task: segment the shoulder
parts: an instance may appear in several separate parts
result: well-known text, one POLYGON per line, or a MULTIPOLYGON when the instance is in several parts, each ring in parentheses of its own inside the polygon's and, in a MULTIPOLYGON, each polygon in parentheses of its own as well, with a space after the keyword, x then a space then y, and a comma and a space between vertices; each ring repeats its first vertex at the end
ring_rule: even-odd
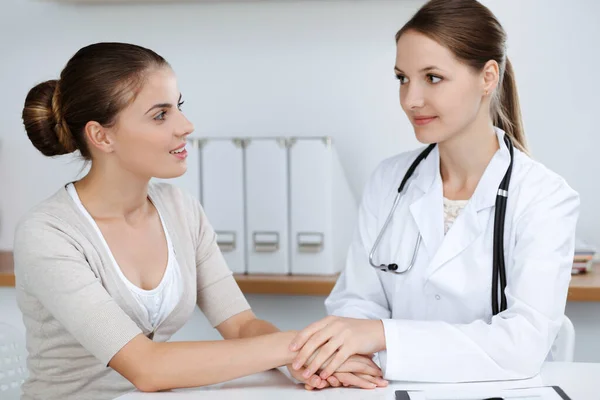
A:
POLYGON ((49 239, 47 235, 53 232, 66 234, 70 234, 74 230, 77 223, 76 212, 71 199, 64 187, 62 187, 49 197, 37 204, 28 211, 18 220, 15 230, 15 242, 14 247, 17 248, 21 243, 36 240, 37 236, 44 234, 49 239))
POLYGON ((13 251, 14 255, 15 272, 18 277, 26 270, 31 271, 41 265, 47 260, 54 258, 65 260, 69 258, 76 258, 82 261, 86 259, 84 248, 90 240, 82 226, 82 219, 77 216, 78 210, 70 203, 71 199, 63 187, 53 195, 35 206, 26 213, 18 220, 14 233, 13 251))
POLYGON ((540 162, 515 149, 515 156, 513 174, 510 185, 509 192, 517 198, 514 203, 515 217, 528 225, 531 218, 542 219, 554 219, 553 223, 561 223, 562 218, 577 220, 579 214, 580 200, 579 193, 570 186, 566 179, 540 162))
POLYGON ((516 182, 515 182, 522 200, 534 203, 550 199, 568 199, 579 203, 579 193, 570 186, 566 179, 542 163, 515 149, 514 172, 516 182))

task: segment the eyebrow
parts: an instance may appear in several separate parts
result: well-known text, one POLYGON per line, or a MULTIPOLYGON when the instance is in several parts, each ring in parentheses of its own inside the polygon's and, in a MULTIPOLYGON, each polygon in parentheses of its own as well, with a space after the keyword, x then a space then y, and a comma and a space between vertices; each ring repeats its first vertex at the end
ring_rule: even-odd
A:
MULTIPOLYGON (((144 115, 148 114, 151 111, 158 108, 171 108, 174 106, 170 103, 161 103, 153 105, 150 109, 148 109, 144 115)), ((182 96, 182 94, 180 93, 178 101, 178 103, 181 102, 182 96)))
MULTIPOLYGON (((420 72, 428 72, 434 70, 440 70, 441 72, 441 69, 435 66, 428 66, 426 67, 421 69, 420 72)), ((396 66, 395 65, 394 70, 395 72, 400 73, 404 73, 396 66)))

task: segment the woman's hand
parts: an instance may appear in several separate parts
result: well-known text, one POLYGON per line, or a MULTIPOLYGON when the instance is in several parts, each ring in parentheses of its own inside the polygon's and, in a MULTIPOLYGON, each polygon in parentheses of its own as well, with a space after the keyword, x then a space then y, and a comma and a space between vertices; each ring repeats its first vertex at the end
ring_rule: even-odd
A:
POLYGON ((287 365, 287 368, 292 377, 301 382, 304 383, 306 389, 310 390, 315 389, 321 389, 329 386, 328 381, 322 379, 316 375, 310 376, 308 379, 303 376, 305 369, 303 368, 297 370, 293 369, 291 365, 287 365))
POLYGON ((330 316, 312 324, 297 334, 290 346, 291 351, 299 351, 293 363, 293 369, 298 370, 307 364, 302 376, 308 378, 323 368, 320 374, 321 379, 327 379, 343 365, 353 354, 372 354, 385 349, 385 339, 383 325, 380 320, 356 319, 330 316), (327 362, 333 355, 333 359, 327 362), (318 350, 318 354, 314 353, 318 350))
MULTIPOLYGON (((359 355, 352 355, 329 377, 325 379, 331 383, 330 379, 334 377, 344 386, 356 386, 362 388, 368 389, 387 386, 388 382, 382 378, 383 373, 379 367, 374 363, 370 357, 359 355)), ((325 363, 326 366, 330 364, 330 361, 325 363)))
MULTIPOLYGON (((381 378, 382 373, 378 366, 367 356, 353 355, 346 362, 342 364, 338 370, 326 379, 318 381, 315 379, 319 379, 316 375, 305 381, 305 386, 306 390, 321 389, 328 387, 352 386, 366 389, 370 389, 387 386, 388 382, 381 378)), ((301 382, 305 379, 301 374, 305 369, 295 370, 290 367, 290 373, 301 382)))

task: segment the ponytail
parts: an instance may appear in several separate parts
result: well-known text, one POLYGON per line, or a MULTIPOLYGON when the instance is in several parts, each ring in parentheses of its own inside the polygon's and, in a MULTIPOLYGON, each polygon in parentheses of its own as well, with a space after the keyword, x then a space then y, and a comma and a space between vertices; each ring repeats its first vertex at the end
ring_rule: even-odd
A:
POLYGON ((527 143, 523 127, 521 112, 515 77, 511 62, 506 58, 505 70, 501 82, 501 87, 498 93, 498 97, 493 108, 493 114, 494 124, 505 132, 519 150, 529 154, 527 143))

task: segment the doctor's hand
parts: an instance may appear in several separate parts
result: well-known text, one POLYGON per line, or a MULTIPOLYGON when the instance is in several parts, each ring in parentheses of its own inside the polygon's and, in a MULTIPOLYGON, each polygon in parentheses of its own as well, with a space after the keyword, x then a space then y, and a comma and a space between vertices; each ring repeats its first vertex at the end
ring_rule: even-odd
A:
POLYGON ((310 325, 299 333, 292 341, 290 351, 299 351, 292 365, 293 369, 298 370, 306 365, 303 376, 310 377, 321 369, 320 378, 325 380, 340 368, 349 357, 356 354, 361 355, 372 354, 385 349, 385 338, 383 324, 380 320, 357 319, 329 316, 310 325))

